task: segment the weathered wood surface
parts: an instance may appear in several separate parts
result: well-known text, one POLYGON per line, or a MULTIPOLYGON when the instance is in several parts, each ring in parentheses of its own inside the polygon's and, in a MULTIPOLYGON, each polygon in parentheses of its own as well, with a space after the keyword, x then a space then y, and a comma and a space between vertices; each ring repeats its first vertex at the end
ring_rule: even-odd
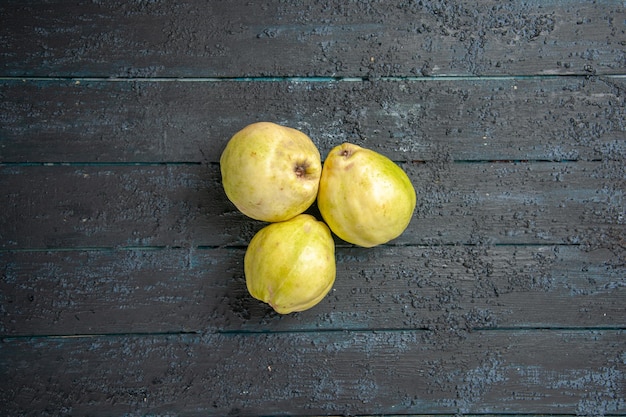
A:
POLYGON ((362 2, 289 1, 252 2, 243 0, 189 1, 172 3, 111 1, 101 2, 39 2, 11 0, 0 5, 0 36, 2 48, 0 75, 13 76, 195 77, 288 76, 339 76, 376 78, 382 76, 589 74, 623 74, 626 67, 626 11, 621 1, 607 0, 566 2, 538 0, 523 2, 506 2, 487 0, 389 2, 385 0, 362 2))
MULTIPOLYGON (((0 217, 3 234, 2 249, 27 249, 146 246, 222 246, 244 245, 264 224, 245 217, 226 198, 221 186, 218 165, 99 166, 11 166, 0 169, 0 188, 5 196, 5 211, 0 217), (15 223, 17 216, 24 220, 15 223)), ((619 161, 564 163, 432 163, 402 164, 417 189, 418 204, 409 228, 393 243, 400 244, 464 244, 489 243, 546 244, 585 243, 599 234, 613 236, 616 243, 624 229, 624 190, 626 186, 625 166, 619 161)))
POLYGON ((533 77, 529 78, 418 81, 340 82, 116 82, 75 80, 71 81, 33 81, 11 80, 0 84, 0 147, 0 161, 23 162, 217 162, 226 142, 237 130, 254 121, 271 120, 300 129, 310 135, 324 157, 333 146, 345 141, 372 147, 396 160, 430 160, 444 157, 455 160, 593 160, 622 157, 626 152, 625 78, 533 77))
POLYGON ((393 414, 457 413, 506 414, 522 409, 530 413, 596 415, 623 414, 625 407, 623 331, 599 331, 515 331, 477 332, 463 338, 433 338, 430 332, 315 332, 309 333, 169 335, 63 338, 16 340, 0 345, 0 364, 4 379, 12 381, 0 393, 5 412, 16 414, 29 407, 44 410, 51 404, 65 415, 170 415, 175 407, 177 415, 191 416, 218 415, 270 415, 293 414, 318 415, 355 415, 366 409, 375 415, 393 414))
POLYGON ((461 246, 386 247, 376 250, 342 247, 337 248, 338 278, 330 295, 316 309, 281 317, 246 293, 242 264, 245 248, 217 249, 147 249, 33 252, 0 255, 5 265, 4 278, 0 286, 0 302, 5 307, 0 322, 1 334, 16 336, 169 332, 278 331, 377 329, 425 329, 463 334, 478 328, 619 328, 623 327, 626 280, 623 274, 623 257, 605 248, 585 248, 566 246, 461 246))
POLYGON ((0 3, 0 415, 17 415, 409 415, 626 415, 626 202, 626 102, 626 6, 621 1, 502 1, 324 2, 319 1, 45 2, 8 0, 0 3), (220 183, 219 156, 229 137, 247 123, 268 119, 301 129, 312 137, 323 155, 343 141, 355 142, 390 156, 406 170, 418 191, 418 205, 409 229, 396 241, 370 250, 337 241, 338 276, 332 292, 314 309, 281 317, 246 293, 242 263, 246 245, 263 223, 244 218, 225 197, 220 183))

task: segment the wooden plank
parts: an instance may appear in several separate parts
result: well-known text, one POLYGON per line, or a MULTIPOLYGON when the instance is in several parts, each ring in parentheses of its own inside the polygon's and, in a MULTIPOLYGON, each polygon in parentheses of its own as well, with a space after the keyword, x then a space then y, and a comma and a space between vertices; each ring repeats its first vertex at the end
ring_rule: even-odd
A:
MULTIPOLYGON (((249 240, 264 224, 245 217, 226 199, 221 185, 218 165, 93 166, 5 166, 0 169, 0 191, 5 209, 0 215, 1 247, 5 249, 26 249, 147 246, 204 246, 247 245, 249 240)), ((626 186, 626 168, 620 160, 615 161, 567 163, 423 163, 403 164, 417 191, 418 203, 409 228, 393 244, 509 243, 514 244, 579 244, 612 236, 617 240, 624 232, 624 190, 626 186)))
POLYGON ((242 263, 245 249, 195 249, 35 252, 0 253, 3 277, 0 283, 0 336, 242 331, 314 331, 368 329, 426 329, 461 335, 478 328, 596 328, 623 327, 626 323, 626 279, 623 268, 626 251, 618 246, 585 249, 571 246, 445 246, 441 247, 382 247, 370 249, 341 247, 337 249, 337 278, 332 292, 312 310, 285 316, 276 315, 267 305, 252 298, 246 290, 242 263))
POLYGON ((0 81, 0 162, 217 162, 227 140, 246 124, 261 120, 274 121, 300 129, 310 135, 324 157, 332 147, 346 141, 373 148, 395 160, 432 160, 444 158, 456 160, 588 160, 623 158, 626 154, 625 99, 625 80, 621 78, 603 78, 593 79, 560 77, 556 78, 362 82, 173 82, 9 81, 0 81))
POLYGON ((316 333, 143 336, 23 339, 4 340, 0 347, 0 400, 6 413, 13 415, 64 415, 163 414, 175 409, 177 415, 192 416, 219 415, 334 415, 455 413, 514 414, 519 412, 577 415, 618 415, 626 412, 625 394, 624 331, 572 332, 480 331, 459 340, 440 339, 425 332, 344 332, 316 333))
POLYGON ((121 0, 102 2, 27 1, 3 1, 0 7, 0 75, 7 76, 201 77, 210 76, 348 76, 352 77, 466 75, 600 74, 623 73, 626 66, 625 27, 626 11, 622 3, 611 0, 503 2, 495 0, 467 0, 450 3, 376 1, 353 5, 272 1, 260 3, 243 0, 204 2, 198 0, 163 4, 159 2, 130 3, 121 0))

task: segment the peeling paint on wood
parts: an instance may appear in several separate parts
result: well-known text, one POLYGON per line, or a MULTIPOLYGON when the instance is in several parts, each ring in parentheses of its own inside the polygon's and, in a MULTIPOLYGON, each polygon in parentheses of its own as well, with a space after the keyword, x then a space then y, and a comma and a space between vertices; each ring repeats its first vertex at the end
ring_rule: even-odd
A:
POLYGON ((586 75, 623 73, 626 66, 625 27, 626 12, 622 2, 610 0, 562 2, 558 1, 502 2, 495 0, 408 2, 371 1, 336 4, 303 1, 283 2, 275 0, 263 3, 233 0, 208 2, 190 1, 167 4, 160 2, 129 3, 122 1, 72 3, 5 1, 0 11, 0 35, 5 49, 0 74, 10 76, 53 76, 182 77, 205 76, 235 77, 246 76, 345 76, 354 77, 516 74, 520 75, 571 74, 586 75))
POLYGON ((6 0, 0 4, 0 410, 19 416, 122 415, 202 416, 211 415, 626 415, 626 224, 625 5, 619 1, 346 1, 186 1, 182 2, 140 1, 43 2, 6 0), (246 292, 242 263, 247 243, 264 224, 244 217, 223 195, 218 159, 228 138, 245 125, 258 120, 275 121, 307 132, 323 154, 345 140, 382 152, 405 168, 416 188, 419 202, 408 230, 394 242, 372 249, 356 248, 337 239, 337 279, 331 293, 312 310, 281 317, 246 292))

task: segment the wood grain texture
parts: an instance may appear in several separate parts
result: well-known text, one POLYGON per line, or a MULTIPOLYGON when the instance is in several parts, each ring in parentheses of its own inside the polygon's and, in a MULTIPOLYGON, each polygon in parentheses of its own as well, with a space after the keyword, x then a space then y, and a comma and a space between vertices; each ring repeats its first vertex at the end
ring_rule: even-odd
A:
MULTIPOLYGON (((219 166, 212 165, 95 166, 13 166, 0 168, 0 192, 4 196, 6 209, 0 216, 3 249, 26 249, 149 246, 222 246, 245 245, 264 224, 245 217, 227 199, 221 186, 219 166)), ((394 244, 459 244, 492 243, 525 244, 567 243, 578 244, 611 235, 616 243, 624 231, 624 190, 626 186, 625 166, 619 160, 602 162, 554 163, 420 163, 403 165, 416 188, 418 203, 410 226, 394 244)))
POLYGON ((624 253, 614 255, 609 248, 588 248, 565 246, 444 246, 440 247, 382 247, 371 249, 339 247, 337 251, 337 279, 330 294, 314 309, 282 317, 247 293, 243 271, 244 249, 196 249, 110 250, 0 253, 0 262, 4 263, 4 278, 0 284, 0 304, 4 307, 0 322, 0 336, 189 332, 257 331, 268 332, 380 329, 422 329, 459 336, 478 328, 606 328, 623 326, 626 278, 623 274, 624 253))
POLYGON ((0 400, 8 414, 51 415, 169 414, 175 404, 177 416, 224 415, 336 415, 436 413, 507 413, 521 409, 536 413, 616 415, 626 412, 623 331, 570 332, 480 331, 469 335, 461 340, 432 341, 425 332, 340 332, 320 333, 142 336, 97 337, 7 340, 0 345, 0 368, 4 374, 0 384, 0 400))
POLYGON ((595 79, 561 77, 552 78, 421 81, 351 82, 153 82, 27 81, 16 80, 0 82, 0 162, 217 162, 227 140, 247 124, 256 121, 273 121, 297 128, 310 135, 324 157, 332 147, 346 141, 373 148, 396 160, 431 160, 445 158, 456 160, 590 160, 622 158, 626 153, 625 79, 612 77, 595 79))
POLYGON ((319 1, 247 0, 125 1, 0 1, 0 414, 13 416, 402 415, 626 416, 626 203, 626 6, 622 0, 547 0, 319 1), (310 311, 282 316, 247 294, 242 264, 246 245, 263 223, 247 219, 224 197, 218 158, 228 139, 239 129, 257 120, 270 120, 300 129, 311 136, 323 155, 344 140, 374 149, 396 160, 408 173, 418 193, 418 204, 409 228, 397 241, 372 249, 356 248, 337 239, 337 279, 331 293, 310 311))
POLYGON ((166 4, 159 2, 27 2, 14 0, 4 2, 0 8, 0 76, 104 76, 133 77, 348 76, 353 77, 465 75, 605 74, 623 73, 626 66, 625 24, 626 12, 622 3, 613 0, 564 2, 558 1, 502 2, 495 0, 413 2, 379 1, 336 3, 303 1, 285 2, 274 0, 261 3, 245 1, 189 1, 166 4))

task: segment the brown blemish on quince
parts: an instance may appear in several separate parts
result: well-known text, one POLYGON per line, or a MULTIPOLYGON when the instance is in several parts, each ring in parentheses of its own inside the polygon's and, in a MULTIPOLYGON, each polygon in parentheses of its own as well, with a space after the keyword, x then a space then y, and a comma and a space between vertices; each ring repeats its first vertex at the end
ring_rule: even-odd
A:
POLYGON ((307 171, 310 165, 308 162, 298 162, 294 168, 295 175, 299 178, 305 178, 307 175, 307 171))

